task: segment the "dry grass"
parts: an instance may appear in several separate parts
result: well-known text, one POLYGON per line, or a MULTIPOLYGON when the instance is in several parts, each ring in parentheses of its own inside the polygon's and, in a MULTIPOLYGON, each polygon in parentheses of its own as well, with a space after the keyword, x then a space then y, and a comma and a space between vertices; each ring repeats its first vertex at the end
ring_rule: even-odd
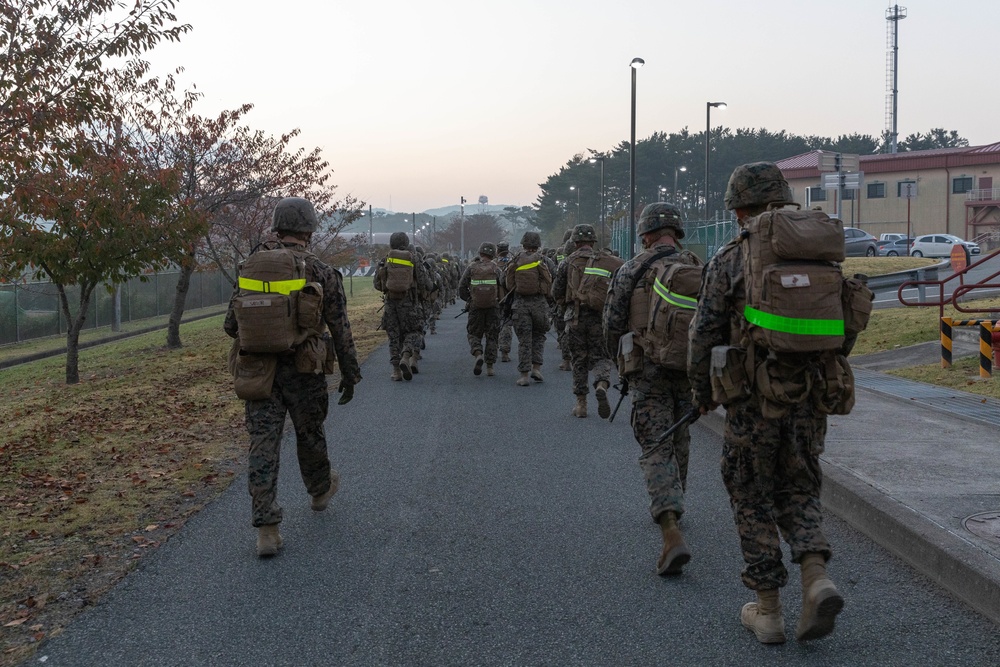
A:
MULTIPOLYGON (((0 394, 0 628, 2 639, 0 665, 14 665, 30 655, 39 640, 56 635, 67 622, 125 575, 140 559, 176 532, 187 519, 224 490, 242 465, 245 442, 241 402, 235 397, 225 363, 230 341, 221 330, 221 315, 182 325, 183 349, 165 350, 162 330, 80 352, 81 384, 65 386, 63 355, 4 370, 0 394)), ((356 282, 349 306, 356 346, 362 360, 385 338, 375 330, 380 297, 366 280, 356 282)))
POLYGON ((858 273, 874 276, 914 269, 939 263, 938 259, 910 257, 876 257, 872 258, 852 257, 846 259, 842 264, 845 275, 849 276, 858 273))
POLYGON ((978 357, 965 357, 954 362, 952 368, 947 369, 941 368, 939 364, 891 370, 890 374, 905 378, 930 384, 941 386, 996 399, 1000 399, 1000 370, 993 369, 994 374, 992 378, 984 379, 980 377, 978 357))
MULTIPOLYGON (((859 337, 852 354, 859 355, 911 345, 940 339, 940 322, 938 307, 908 307, 878 310, 874 311, 867 328, 859 337)), ((1000 298, 994 298, 965 302, 962 306, 966 308, 1000 309, 1000 298)), ((944 312, 945 316, 958 317, 959 313, 950 307, 946 307, 944 312)), ((962 314, 960 319, 972 319, 972 315, 962 314)))

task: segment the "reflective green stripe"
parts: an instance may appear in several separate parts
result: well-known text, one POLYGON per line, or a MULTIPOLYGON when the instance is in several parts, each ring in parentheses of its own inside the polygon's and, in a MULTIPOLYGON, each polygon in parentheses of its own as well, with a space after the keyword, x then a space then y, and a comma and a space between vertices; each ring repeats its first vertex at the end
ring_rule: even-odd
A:
POLYGON ((288 295, 292 292, 301 290, 305 286, 306 282, 304 278, 300 279, 277 281, 264 281, 241 277, 238 282, 241 289, 257 292, 268 293, 279 293, 284 295, 288 295))
POLYGON ((397 264, 412 267, 415 265, 410 261, 396 258, 388 257, 385 260, 389 263, 397 264))
POLYGON ((583 270, 585 275, 594 275, 607 278, 610 278, 612 274, 610 271, 597 267, 587 267, 583 270))
POLYGON ((471 280, 471 285, 496 285, 498 281, 494 280, 471 280))
POLYGON ((748 305, 745 308, 744 315, 748 322, 762 328, 778 332, 799 335, 843 336, 845 332, 843 320, 816 319, 804 319, 787 317, 768 313, 755 309, 748 305))
POLYGON ((540 262, 541 261, 537 261, 532 263, 524 265, 521 266, 516 268, 517 271, 535 268, 539 266, 540 262))
POLYGON ((449 263, 451 262, 447 259, 442 258, 441 261, 444 263, 449 263))
POLYGON ((695 309, 697 305, 697 299, 685 296, 669 291, 661 282, 657 277, 653 286, 655 292, 666 302, 677 307, 688 309, 695 309))
POLYGON ((565 255, 556 255, 557 261, 559 261, 561 262, 564 258, 565 260, 565 255))

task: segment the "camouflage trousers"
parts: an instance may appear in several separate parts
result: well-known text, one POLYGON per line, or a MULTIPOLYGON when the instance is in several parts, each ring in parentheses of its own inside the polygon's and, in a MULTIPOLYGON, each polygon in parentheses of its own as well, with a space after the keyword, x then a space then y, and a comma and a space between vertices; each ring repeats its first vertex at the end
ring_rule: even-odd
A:
POLYGON ((610 384, 611 360, 606 350, 602 327, 601 314, 586 308, 581 308, 576 321, 570 322, 566 332, 564 341, 570 353, 572 364, 572 374, 573 394, 579 396, 589 394, 588 384, 590 372, 594 373, 594 386, 602 381, 610 384))
POLYGON ((513 338, 513 327, 512 323, 508 321, 499 331, 498 338, 498 343, 500 351, 508 354, 511 350, 513 338))
POLYGON ((545 334, 548 329, 547 308, 547 301, 543 295, 525 296, 517 295, 512 306, 512 318, 513 328, 518 340, 518 372, 530 372, 533 365, 542 365, 545 339, 545 334))
POLYGON ((663 512, 670 511, 680 516, 684 513, 684 497, 689 460, 690 434, 686 425, 677 430, 662 446, 656 449, 656 439, 692 407, 690 384, 683 373, 658 372, 654 370, 650 374, 657 375, 655 381, 632 381, 632 407, 631 424, 636 439, 642 450, 639 463, 644 476, 650 501, 650 514, 655 522, 663 512))
POLYGON ((787 583, 788 573, 782 562, 780 536, 789 544, 793 563, 798 563, 806 553, 822 553, 828 561, 832 552, 822 529, 822 511, 820 496, 822 478, 819 457, 823 451, 827 423, 825 415, 817 414, 810 402, 794 406, 786 416, 778 419, 763 419, 755 397, 728 406, 721 467, 724 484, 728 492, 746 566, 742 573, 742 581, 749 589, 760 590, 779 588, 787 583))
POLYGON ((486 364, 495 364, 498 354, 498 345, 499 321, 498 308, 471 308, 468 313, 467 328, 467 336, 472 356, 484 354, 484 360, 486 364), (485 354, 483 343, 485 337, 485 354))
POLYGON ((397 366, 403 354, 414 354, 420 350, 423 328, 422 311, 418 305, 407 299, 396 300, 387 298, 385 302, 382 320, 382 327, 387 334, 390 351, 390 362, 393 366, 397 366))
POLYGON ((297 373, 293 360, 279 359, 270 398, 245 402, 245 421, 250 439, 248 462, 248 485, 252 503, 252 525, 256 527, 280 523, 282 519, 282 510, 277 501, 277 483, 279 472, 280 449, 286 414, 290 417, 295 430, 297 455, 300 472, 308 494, 312 496, 323 494, 330 488, 331 478, 324 428, 328 407, 327 383, 324 375, 297 373))

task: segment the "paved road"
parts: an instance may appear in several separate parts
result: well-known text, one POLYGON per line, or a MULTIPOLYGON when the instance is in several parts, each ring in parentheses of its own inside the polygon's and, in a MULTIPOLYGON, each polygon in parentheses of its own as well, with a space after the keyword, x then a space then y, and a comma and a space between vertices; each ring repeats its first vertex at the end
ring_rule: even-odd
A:
MULTIPOLYGON (((498 378, 473 377, 457 308, 451 308, 429 342, 422 371, 411 383, 390 383, 384 346, 362 367, 365 377, 352 404, 332 407, 329 426, 332 456, 343 477, 343 488, 326 513, 311 513, 290 451, 286 448, 281 483, 285 548, 276 559, 256 559, 244 476, 58 638, 45 643, 30 664, 63 665, 682 665, 991 665, 1000 663, 1000 636, 995 627, 834 516, 826 523, 836 554, 830 570, 848 601, 834 636, 808 645, 761 646, 737 622, 738 609, 751 596, 738 579, 742 562, 718 468, 721 439, 702 425, 694 425, 688 513, 682 521, 695 557, 682 576, 666 580, 653 574, 659 534, 647 515, 647 501, 627 420, 627 402, 615 423, 571 417, 570 375, 547 364, 544 384, 516 388, 514 364, 498 364, 498 378)), ((799 586, 795 576, 785 593, 786 621, 791 632, 799 610, 799 586)), ((558 358, 550 342, 548 359, 558 358)))

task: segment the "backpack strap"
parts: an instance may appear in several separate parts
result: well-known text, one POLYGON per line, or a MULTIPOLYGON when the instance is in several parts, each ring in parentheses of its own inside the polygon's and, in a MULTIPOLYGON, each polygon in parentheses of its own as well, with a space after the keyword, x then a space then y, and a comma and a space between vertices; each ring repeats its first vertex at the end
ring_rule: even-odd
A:
POLYGON ((658 252, 654 254, 642 263, 639 270, 635 275, 635 281, 637 285, 640 280, 642 280, 653 264, 661 259, 677 254, 676 248, 669 248, 671 249, 658 252))

